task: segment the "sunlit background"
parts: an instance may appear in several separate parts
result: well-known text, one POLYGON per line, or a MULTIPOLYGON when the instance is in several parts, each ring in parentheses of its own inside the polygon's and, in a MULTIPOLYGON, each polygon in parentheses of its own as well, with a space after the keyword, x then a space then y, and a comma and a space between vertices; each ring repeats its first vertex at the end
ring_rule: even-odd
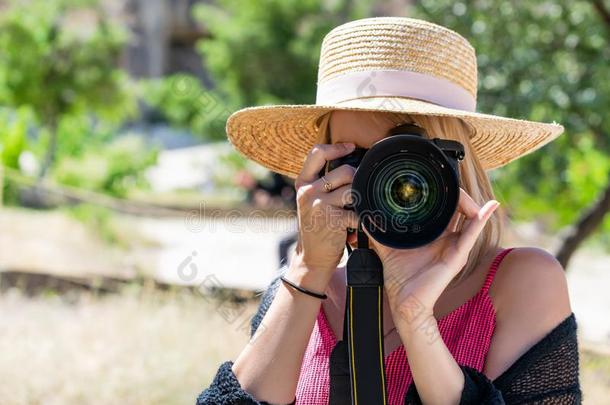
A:
POLYGON ((290 179, 270 172, 238 155, 226 140, 225 121, 234 110, 256 104, 314 104, 321 38, 334 26, 357 18, 386 15, 419 17, 448 27, 465 36, 477 50, 479 79, 478 111, 511 117, 564 124, 566 134, 538 151, 489 174, 510 225, 503 246, 541 246, 556 255, 566 269, 573 308, 579 323, 582 385, 586 404, 610 403, 610 83, 610 0, 571 0, 512 2, 497 0, 454 1, 286 0, 103 0, 0 0, 0 384, 0 404, 104 404, 193 403, 197 394, 209 384, 221 362, 235 358, 249 339, 249 323, 264 289, 291 251, 295 231, 294 192, 290 179))

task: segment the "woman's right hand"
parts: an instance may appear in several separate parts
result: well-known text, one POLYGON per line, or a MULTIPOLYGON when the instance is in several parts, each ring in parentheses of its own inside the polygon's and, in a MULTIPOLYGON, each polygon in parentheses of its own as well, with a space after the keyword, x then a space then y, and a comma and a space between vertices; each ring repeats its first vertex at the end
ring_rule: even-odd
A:
POLYGON ((351 143, 339 143, 335 144, 315 144, 306 157, 300 174, 295 181, 299 234, 295 251, 298 261, 306 267, 308 271, 319 271, 325 273, 329 277, 333 274, 342 257, 347 237, 347 228, 357 229, 358 225, 357 217, 354 211, 342 208, 347 204, 351 203, 351 185, 355 171, 352 166, 345 164, 330 171, 324 177, 332 186, 330 191, 325 190, 325 181, 318 176, 320 171, 328 161, 347 155, 354 150, 355 145, 351 143))

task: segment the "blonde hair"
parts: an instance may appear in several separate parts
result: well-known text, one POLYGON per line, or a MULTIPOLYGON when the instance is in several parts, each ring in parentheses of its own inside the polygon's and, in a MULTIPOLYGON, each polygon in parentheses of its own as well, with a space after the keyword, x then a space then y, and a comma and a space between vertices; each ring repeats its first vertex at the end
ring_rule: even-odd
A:
MULTIPOLYGON (((474 151, 470 142, 470 137, 474 130, 464 121, 455 117, 434 116, 378 111, 380 112, 366 112, 378 123, 390 122, 395 125, 406 123, 413 123, 425 129, 429 138, 441 138, 454 140, 459 142, 464 146, 465 158, 459 165, 460 185, 473 199, 477 204, 482 205, 487 201, 495 198, 490 180, 480 161, 474 151)), ((502 237, 504 225, 502 221, 502 207, 498 207, 487 223, 471 250, 466 264, 450 284, 455 285, 470 275, 486 254, 499 247, 502 237)), ((331 143, 330 124, 331 111, 319 119, 318 143, 331 143)), ((460 221, 458 227, 464 222, 460 221)))

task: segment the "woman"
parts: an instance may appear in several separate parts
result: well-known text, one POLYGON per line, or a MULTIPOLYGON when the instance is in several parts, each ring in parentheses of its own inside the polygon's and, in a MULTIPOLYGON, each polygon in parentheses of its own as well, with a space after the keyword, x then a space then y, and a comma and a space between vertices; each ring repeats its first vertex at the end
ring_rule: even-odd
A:
POLYGON ((461 185, 458 210, 442 236, 423 247, 408 250, 392 249, 368 238, 383 263, 384 287, 384 342, 387 395, 389 404, 514 403, 580 403, 576 321, 571 310, 564 271, 552 255, 536 247, 500 248, 501 227, 495 211, 497 206, 486 171, 499 167, 543 146, 563 132, 560 125, 505 118, 476 112, 476 56, 470 44, 457 33, 426 21, 407 18, 386 17, 357 20, 335 28, 323 39, 315 106, 268 106, 243 109, 231 116, 226 126, 230 141, 245 155, 275 171, 296 178, 299 237, 296 252, 282 275, 270 284, 252 324, 252 339, 236 359, 222 364, 212 384, 197 398, 200 404, 269 403, 324 404, 329 402, 329 356, 342 333, 345 296, 344 243, 355 246, 355 237, 345 231, 358 226, 355 214, 343 206, 351 201, 349 191, 355 170, 346 164, 318 177, 326 162, 350 153, 355 146, 368 148, 399 124, 412 123, 425 129, 428 136, 457 140, 464 146, 466 157, 459 167, 461 185), (412 311, 414 300, 419 311, 412 311))

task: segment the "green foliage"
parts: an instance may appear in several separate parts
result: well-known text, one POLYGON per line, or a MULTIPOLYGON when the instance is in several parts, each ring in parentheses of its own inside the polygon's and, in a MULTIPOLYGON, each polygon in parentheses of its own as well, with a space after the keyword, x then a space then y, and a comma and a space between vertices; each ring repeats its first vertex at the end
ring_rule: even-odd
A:
MULTIPOLYGON (((19 170, 19 159, 23 151, 26 150, 28 143, 27 137, 28 125, 31 120, 31 113, 27 108, 22 108, 16 111, 4 109, 0 110, 0 165, 4 166, 11 169, 19 170)), ((11 183, 6 176, 0 176, 1 183, 0 185, 3 189, 1 194, 5 202, 14 202, 17 198, 17 190, 14 184, 11 183)))
POLYGON ((175 74, 163 78, 143 80, 139 82, 141 98, 146 104, 155 109, 170 123, 174 126, 189 130, 196 135, 207 140, 220 140, 225 138, 224 127, 228 111, 215 93, 205 88, 196 77, 185 74, 175 74))
MULTIPOLYGON (((104 147, 104 144, 110 142, 116 133, 116 126, 103 121, 98 120, 89 115, 68 115, 60 118, 56 131, 58 156, 60 160, 67 157, 72 158, 77 158, 90 149, 96 149, 104 147)), ((31 145, 34 152, 39 159, 43 158, 45 151, 49 148, 50 138, 50 132, 46 127, 38 128, 38 136, 36 142, 31 145)))
POLYGON ((27 138, 28 125, 31 120, 31 113, 27 109, 23 108, 16 111, 4 109, 0 110, 0 161, 4 166, 15 169, 19 169, 19 158, 21 154, 26 148, 28 143, 27 138))
POLYGON ((610 157, 605 153, 596 148, 591 138, 583 138, 578 143, 578 147, 570 150, 568 154, 568 160, 567 181, 570 185, 570 195, 573 204, 578 205, 588 204, 592 196, 596 196, 599 192, 607 183, 610 170, 610 157))
MULTIPOLYGON (((0 104, 17 108, 26 106, 33 111, 35 120, 48 132, 47 161, 42 164, 50 164, 54 156, 56 132, 66 117, 81 117, 89 114, 107 122, 119 123, 136 111, 135 100, 129 87, 126 74, 118 69, 116 65, 127 35, 118 25, 110 23, 109 17, 99 10, 95 0, 37 0, 23 1, 11 0, 3 9, 0 19, 0 104)), ((69 144, 78 143, 69 140, 69 144)))
POLYGON ((410 15, 441 24, 458 32, 468 39, 477 51, 479 78, 478 111, 517 118, 548 122, 557 121, 565 126, 566 133, 539 151, 526 156, 494 173, 499 196, 508 199, 513 214, 521 220, 545 217, 553 229, 573 222, 585 206, 590 205, 609 181, 610 117, 607 110, 610 103, 610 54, 609 37, 610 27, 606 26, 591 2, 578 0, 564 0, 525 2, 509 2, 498 0, 482 0, 459 2, 447 0, 422 0, 410 15))
POLYGON ((223 165, 236 171, 246 169, 249 161, 242 155, 236 151, 232 150, 232 151, 220 156, 219 160, 223 165))
POLYGON ((54 173, 55 180, 62 184, 90 190, 100 190, 117 197, 127 197, 130 190, 137 188, 146 188, 148 184, 144 175, 145 170, 156 163, 158 154, 157 149, 150 149, 145 146, 141 138, 126 136, 117 139, 104 147, 87 149, 81 156, 74 158, 66 158, 59 162, 54 173))
MULTIPOLYGON (((204 62, 216 84, 216 88, 209 93, 214 105, 219 105, 217 114, 211 115, 215 122, 223 123, 233 110, 245 106, 290 103, 312 104, 315 100, 318 61, 322 37, 335 26, 352 19, 367 16, 371 0, 341 0, 330 2, 319 0, 263 0, 255 2, 247 2, 236 0, 217 0, 214 5, 201 4, 196 7, 195 16, 210 33, 209 37, 200 41, 199 46, 204 62)), ((213 129, 224 135, 224 125, 213 129)))
POLYGON ((105 119, 120 121, 129 110, 125 108, 124 74, 115 67, 124 43, 125 34, 118 26, 110 24, 103 15, 96 13, 99 20, 93 30, 89 27, 76 27, 71 31, 69 24, 72 19, 79 19, 78 12, 95 12, 95 2, 87 1, 36 0, 27 2, 11 1, 9 8, 4 11, 0 20, 0 101, 13 106, 30 105, 37 114, 41 122, 47 123, 59 116, 94 111, 105 119), (83 36, 82 30, 88 30, 83 36))

